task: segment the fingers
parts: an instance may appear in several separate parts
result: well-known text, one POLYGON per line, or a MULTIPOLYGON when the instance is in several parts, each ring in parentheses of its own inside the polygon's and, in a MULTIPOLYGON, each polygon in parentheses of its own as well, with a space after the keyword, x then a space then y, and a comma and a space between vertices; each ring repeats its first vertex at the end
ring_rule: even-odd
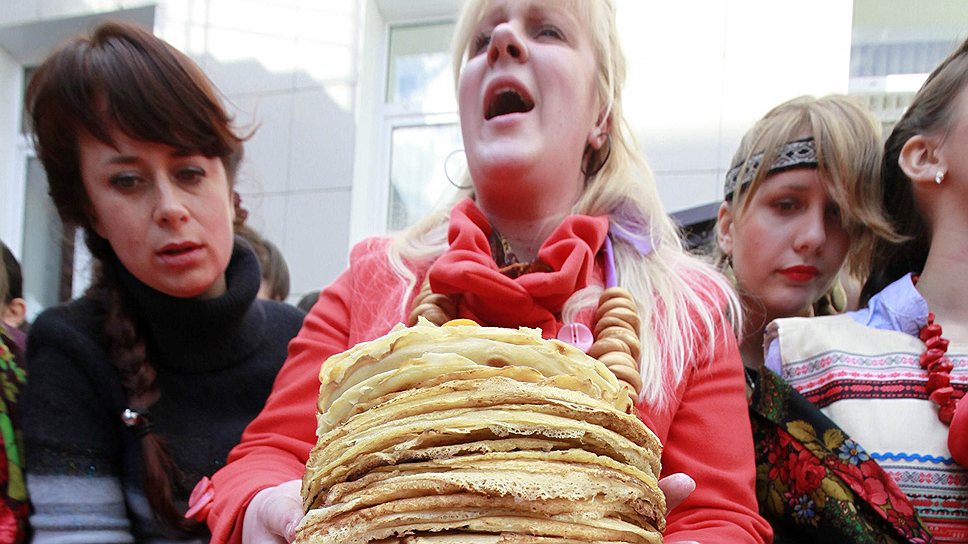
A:
POLYGON ((690 477, 683 473, 675 473, 659 480, 659 486, 666 498, 667 509, 667 513, 681 504, 692 492, 696 486, 695 481, 690 477))
POLYGON ((300 494, 301 481, 293 480, 274 487, 265 489, 255 495, 246 510, 243 523, 243 544, 287 544, 293 541, 295 536, 295 529, 302 516, 302 504, 300 494))

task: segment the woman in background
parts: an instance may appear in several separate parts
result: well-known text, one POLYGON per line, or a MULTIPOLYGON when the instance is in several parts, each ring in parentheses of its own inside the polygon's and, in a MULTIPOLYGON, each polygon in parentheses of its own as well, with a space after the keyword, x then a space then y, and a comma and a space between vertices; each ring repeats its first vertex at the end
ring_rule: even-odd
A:
MULTIPOLYGON (((819 462, 839 478, 836 488, 826 480, 819 481, 831 499, 824 507, 814 501, 812 525, 828 528, 838 542, 967 542, 968 538, 968 421, 964 396, 968 386, 968 240, 968 96, 968 45, 965 41, 931 73, 885 143, 883 167, 883 205, 902 242, 877 241, 870 262, 871 275, 862 292, 867 308, 850 314, 813 320, 783 319, 771 324, 767 365, 777 368, 800 395, 819 409, 819 417, 787 426, 787 433, 804 437, 819 462), (860 514, 850 526, 838 513, 848 508, 860 514)), ((785 443, 775 442, 770 454, 784 455, 785 443)), ((810 528, 806 523, 790 515, 790 527, 810 528)), ((794 497, 803 506, 808 493, 794 497)))
POLYGON ((235 132, 212 84, 189 58, 142 28, 108 22, 59 48, 36 69, 26 95, 38 155, 47 173, 51 197, 64 223, 81 227, 96 266, 92 285, 81 299, 43 312, 32 326, 27 351, 31 379, 23 397, 24 428, 29 459, 28 480, 34 512, 31 518, 35 542, 208 542, 207 527, 185 516, 190 489, 220 467, 248 422, 261 410, 290 339, 301 325, 301 313, 285 304, 256 300, 260 282, 258 261, 248 245, 233 235, 233 181, 243 154, 242 138, 235 132))
POLYGON ((778 368, 764 368, 764 328, 776 318, 836 314, 844 309, 843 291, 837 285, 838 273, 845 267, 851 275, 866 276, 872 248, 878 238, 898 239, 880 206, 881 198, 880 166, 882 157, 879 124, 866 109, 844 96, 835 95, 819 98, 799 97, 775 107, 748 132, 734 158, 725 185, 726 201, 722 204, 717 226, 719 261, 733 277, 744 306, 746 321, 741 345, 751 397, 750 416, 753 425, 757 459, 757 487, 760 512, 773 524, 776 542, 854 542, 826 526, 833 517, 839 525, 863 527, 866 512, 857 512, 853 500, 841 504, 843 481, 832 471, 827 471, 809 451, 810 438, 787 432, 803 421, 810 421, 819 413, 776 374, 778 368), (820 518, 806 516, 820 511, 833 512, 820 518), (836 489, 837 498, 826 495, 829 489, 836 489), (803 495, 813 503, 800 503, 803 495))
POLYGON ((846 96, 832 95, 820 98, 798 97, 773 108, 747 132, 734 156, 724 184, 725 199, 720 208, 716 229, 715 257, 718 265, 733 279, 743 307, 744 328, 739 340, 744 362, 751 369, 760 369, 764 359, 763 335, 766 325, 776 318, 840 313, 846 307, 846 295, 837 278, 846 260, 850 275, 864 277, 873 241, 880 236, 892 236, 891 228, 879 207, 881 146, 879 122, 868 111, 846 96))

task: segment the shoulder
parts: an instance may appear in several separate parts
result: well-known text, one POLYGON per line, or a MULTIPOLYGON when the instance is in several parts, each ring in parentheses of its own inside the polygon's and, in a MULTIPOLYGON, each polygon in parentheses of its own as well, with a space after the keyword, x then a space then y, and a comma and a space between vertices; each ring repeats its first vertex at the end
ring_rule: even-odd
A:
POLYGON ((66 304, 47 309, 40 314, 31 325, 30 333, 27 337, 28 341, 28 353, 39 346, 49 344, 55 344, 67 346, 74 345, 79 341, 100 344, 101 326, 104 316, 104 310, 102 306, 86 297, 66 304))
POLYGON ((101 331, 103 312, 99 305, 88 299, 81 299, 71 303, 46 310, 34 321, 27 337, 27 346, 24 362, 28 373, 27 390, 37 394, 42 390, 56 398, 68 389, 74 392, 100 390, 98 396, 103 399, 113 396, 115 386, 120 387, 115 369, 104 346, 101 331), (112 391, 105 396, 104 391, 112 391))
POLYGON ((727 309, 734 294, 730 281, 722 273, 706 262, 694 256, 684 254, 673 268, 675 274, 681 278, 686 288, 694 294, 698 303, 705 307, 712 307, 723 310, 727 309))
POLYGON ((785 318, 776 320, 769 325, 766 336, 771 352, 776 348, 783 361, 794 361, 807 360, 834 353, 848 353, 858 355, 871 355, 892 352, 920 351, 920 340, 916 337, 896 330, 873 328, 857 322, 849 313, 835 316, 785 318))
POLYGON ((383 236, 366 238, 356 244, 351 248, 350 255, 350 267, 376 261, 386 261, 389 247, 392 241, 390 237, 383 236))
POLYGON ((260 299, 255 302, 261 306, 267 318, 267 324, 271 327, 280 327, 285 330, 291 330, 293 337, 301 326, 306 314, 301 310, 287 303, 273 300, 262 300, 260 299))
POLYGON ((869 328, 856 322, 850 314, 841 314, 813 317, 790 317, 777 319, 770 323, 767 329, 768 338, 809 334, 822 335, 832 341, 845 334, 837 334, 842 330, 847 336, 862 332, 869 332, 869 328))

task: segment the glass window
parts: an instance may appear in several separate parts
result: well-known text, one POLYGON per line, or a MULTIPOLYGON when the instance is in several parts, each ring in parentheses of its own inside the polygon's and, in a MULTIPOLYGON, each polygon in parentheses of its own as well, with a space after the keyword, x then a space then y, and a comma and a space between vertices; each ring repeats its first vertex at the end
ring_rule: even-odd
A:
POLYGON ((456 183, 464 164, 460 131, 456 113, 457 109, 449 49, 454 26, 452 22, 389 26, 388 60, 384 115, 384 131, 387 148, 385 177, 387 181, 385 229, 392 231, 405 228, 444 203, 454 189, 448 181, 444 163, 456 183))
POLYGON ((455 111, 456 107, 453 79, 450 63, 450 41, 455 26, 451 23, 401 26, 390 27, 389 56, 386 96, 387 103, 426 113, 437 111, 455 111))
POLYGON ((66 233, 52 202, 47 193, 47 179, 41 163, 35 158, 28 158, 25 204, 23 249, 21 263, 24 281, 24 295, 31 320, 43 309, 56 305, 71 298, 71 277, 73 270, 73 233, 66 233))
POLYGON ((904 0, 854 0, 853 7, 849 92, 868 105, 881 122, 885 138, 910 103, 927 76, 964 38, 964 23, 968 17, 968 4, 962 0, 926 0, 918 4, 918 9, 912 11, 904 0))
POLYGON ((391 156, 389 202, 387 222, 387 229, 391 231, 402 229, 416 221, 444 203, 446 198, 455 192, 455 188, 448 180, 448 176, 457 184, 461 184, 460 175, 466 169, 458 126, 452 122, 445 124, 394 127, 391 138, 391 156))
MULTIPOLYGON (((36 66, 28 66, 24 68, 23 82, 21 94, 21 104, 25 104, 26 92, 27 87, 32 76, 36 69, 36 66)), ((29 130, 26 109, 26 108, 21 108, 21 134, 27 135, 29 130)))

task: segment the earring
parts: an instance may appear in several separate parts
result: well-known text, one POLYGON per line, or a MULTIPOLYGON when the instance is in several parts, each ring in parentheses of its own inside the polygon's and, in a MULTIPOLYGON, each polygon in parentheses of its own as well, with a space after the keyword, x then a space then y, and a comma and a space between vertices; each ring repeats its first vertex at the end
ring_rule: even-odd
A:
POLYGON ((462 149, 456 149, 448 153, 444 161, 444 172, 446 177, 448 181, 451 185, 459 190, 467 190, 473 188, 472 184, 467 185, 465 186, 461 185, 454 181, 447 167, 450 162, 450 159, 457 153, 461 153, 465 151, 462 149))
POLYGON ((936 173, 934 180, 937 185, 940 185, 944 179, 945 175, 944 171, 939 169, 936 173))
POLYGON ((609 159, 611 151, 611 138, 610 133, 606 133, 605 156, 596 164, 592 165, 591 161, 601 154, 601 149, 595 150, 588 144, 583 155, 583 159, 579 170, 586 176, 586 179, 596 175, 602 169, 609 159), (586 163, 594 168, 586 169, 586 163))

